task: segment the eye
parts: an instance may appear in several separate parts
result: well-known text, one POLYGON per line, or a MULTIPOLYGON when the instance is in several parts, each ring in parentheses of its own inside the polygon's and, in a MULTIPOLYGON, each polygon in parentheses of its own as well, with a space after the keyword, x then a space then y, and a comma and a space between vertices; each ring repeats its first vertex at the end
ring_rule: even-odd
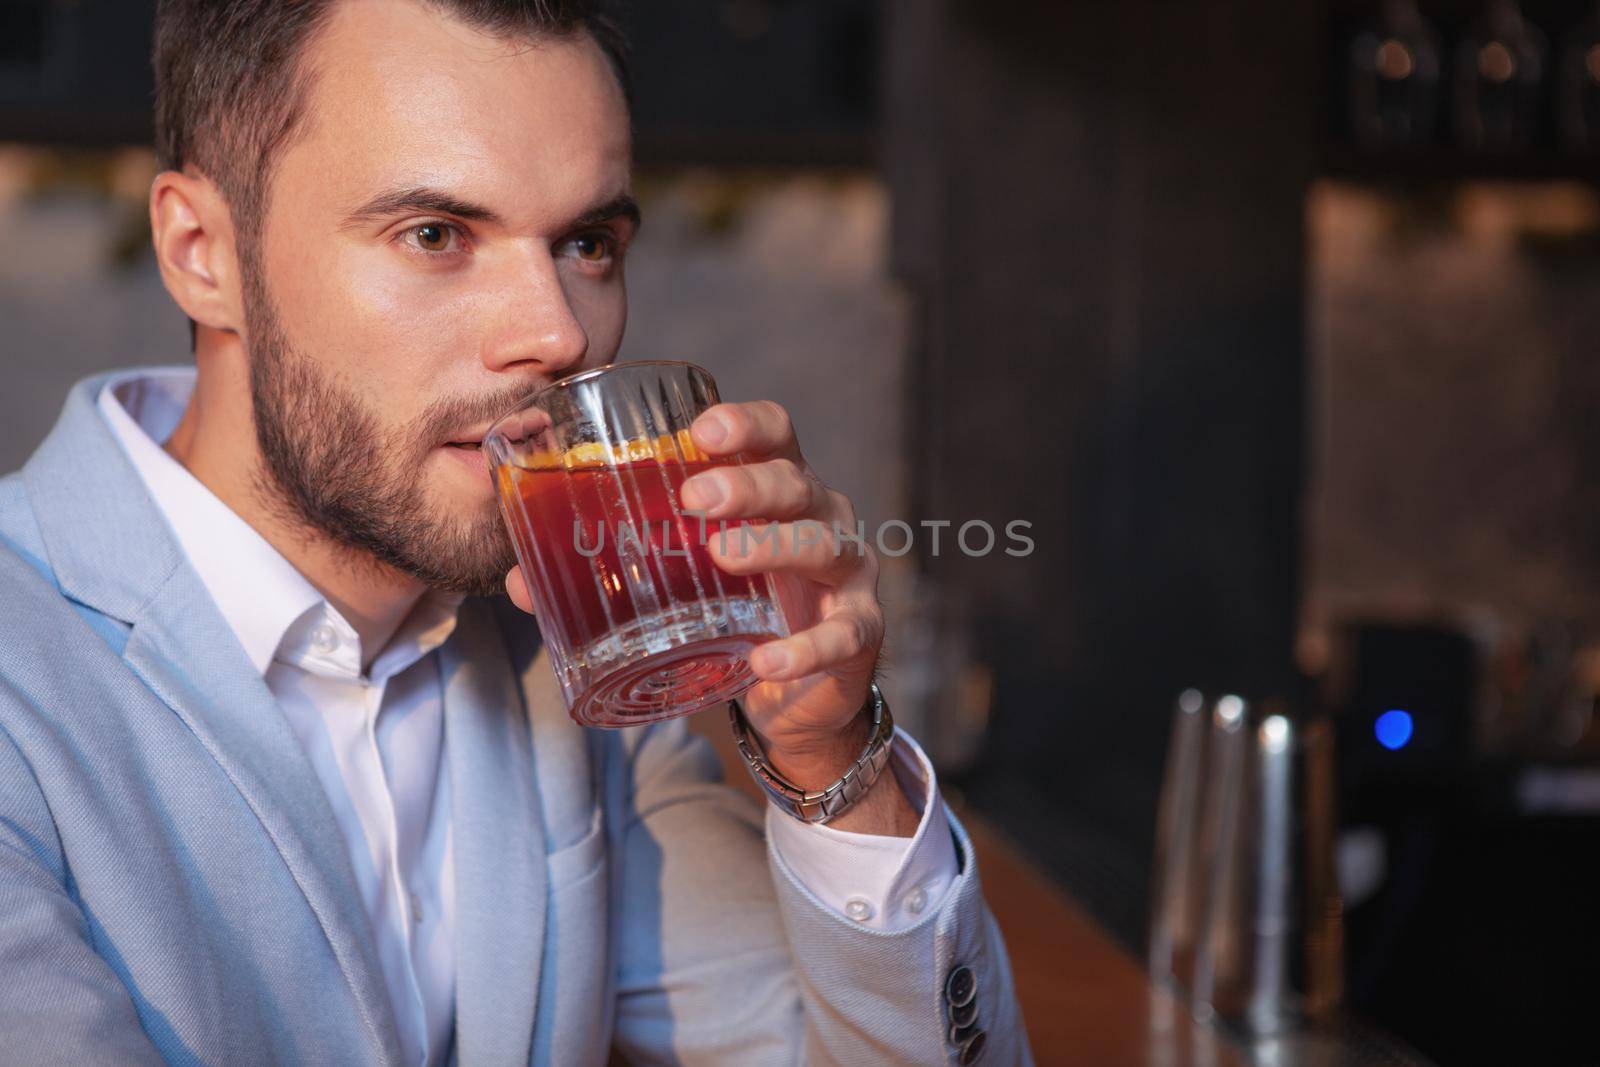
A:
POLYGON ((460 242, 460 234, 454 226, 443 222, 427 222, 410 227, 403 235, 408 242, 421 251, 428 253, 442 253, 454 251, 460 242))
POLYGON ((612 240, 608 235, 601 233, 591 233, 578 236, 572 239, 572 247, 578 258, 586 262, 595 263, 605 262, 612 255, 612 240))

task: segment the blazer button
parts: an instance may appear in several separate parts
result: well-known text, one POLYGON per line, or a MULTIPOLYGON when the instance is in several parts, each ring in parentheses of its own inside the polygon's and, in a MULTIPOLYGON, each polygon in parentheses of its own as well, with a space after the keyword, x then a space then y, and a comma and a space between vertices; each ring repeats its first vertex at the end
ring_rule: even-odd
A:
POLYGON ((976 1020, 978 1012, 978 1006, 974 1000, 963 1006, 957 1007, 951 1004, 948 1014, 950 1021, 955 1028, 964 1028, 969 1026, 976 1020))
POLYGON ((949 974, 945 988, 945 995, 948 1002, 952 1007, 964 1007, 974 1000, 976 993, 976 979, 970 968, 964 965, 958 965, 949 974))
POLYGON ((981 1058, 986 1042, 986 1031, 978 1030, 961 1046, 958 1062, 962 1067, 966 1067, 977 1062, 981 1058))

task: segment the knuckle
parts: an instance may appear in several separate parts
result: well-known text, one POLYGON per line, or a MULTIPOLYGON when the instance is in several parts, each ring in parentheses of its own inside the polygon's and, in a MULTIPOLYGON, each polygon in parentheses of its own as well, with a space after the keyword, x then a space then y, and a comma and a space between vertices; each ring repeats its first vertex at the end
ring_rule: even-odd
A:
POLYGON ((840 517, 842 524, 853 528, 857 520, 857 516, 852 502, 846 494, 830 487, 824 487, 824 494, 831 512, 840 517))
POLYGON ((797 511, 804 509, 810 500, 810 489, 802 471, 792 460, 784 458, 773 461, 773 470, 785 504, 797 511))
POLYGON ((766 420, 770 425, 773 435, 777 438, 781 439, 793 436, 793 425, 789 414, 783 406, 774 401, 759 401, 766 420))
POLYGON ((847 578, 861 566, 860 557, 852 550, 853 546, 848 542, 841 543, 835 540, 830 533, 828 543, 830 576, 836 581, 841 581, 847 578))
POLYGON ((817 555, 818 561, 830 571, 837 570, 841 556, 838 543, 827 525, 815 519, 806 520, 813 525, 816 531, 816 544, 813 550, 817 555))

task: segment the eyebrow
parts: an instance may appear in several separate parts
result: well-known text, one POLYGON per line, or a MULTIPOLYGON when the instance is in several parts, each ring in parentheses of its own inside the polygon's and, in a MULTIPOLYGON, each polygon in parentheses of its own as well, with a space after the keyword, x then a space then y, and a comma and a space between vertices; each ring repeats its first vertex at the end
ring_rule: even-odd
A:
MULTIPOLYGON (((345 225, 351 226, 408 211, 447 215, 467 220, 494 224, 502 221, 498 214, 486 206, 467 201, 440 190, 416 187, 383 193, 370 200, 348 216, 345 225)), ((562 229, 574 230, 592 226, 617 218, 626 218, 638 229, 642 220, 641 210, 633 196, 624 193, 586 210, 568 222, 562 229)))
POLYGON ((347 216, 346 225, 353 225, 408 211, 451 215, 471 221, 500 222, 498 214, 487 207, 464 200, 441 191, 422 187, 383 192, 347 216))
POLYGON ((642 224, 642 214, 637 202, 630 194, 620 194, 601 204, 582 213, 568 224, 566 229, 574 230, 592 226, 617 218, 627 218, 636 230, 642 224))

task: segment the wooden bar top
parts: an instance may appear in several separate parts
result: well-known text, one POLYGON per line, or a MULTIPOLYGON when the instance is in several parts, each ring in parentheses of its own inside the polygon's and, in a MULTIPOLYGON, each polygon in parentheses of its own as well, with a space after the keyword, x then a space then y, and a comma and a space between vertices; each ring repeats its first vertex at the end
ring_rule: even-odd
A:
POLYGON ((1212 1028, 1194 1021, 1187 1006, 1153 983, 1139 961, 1110 939, 1077 903, 1023 859, 1004 837, 975 812, 957 810, 974 842, 985 896, 1004 934, 1031 1043, 1038 1065, 1091 1064, 1101 1067, 1243 1067, 1249 1062, 1212 1028))

